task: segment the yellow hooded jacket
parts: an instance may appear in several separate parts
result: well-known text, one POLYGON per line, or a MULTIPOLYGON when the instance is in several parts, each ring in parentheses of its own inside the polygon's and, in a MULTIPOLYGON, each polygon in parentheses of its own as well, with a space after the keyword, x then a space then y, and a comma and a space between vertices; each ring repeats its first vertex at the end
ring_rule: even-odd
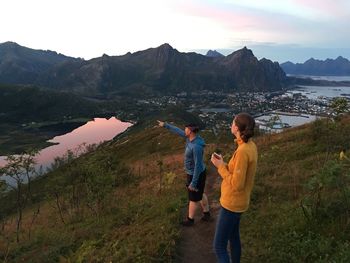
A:
POLYGON ((254 179, 256 171, 258 154, 257 153, 257 148, 254 142, 250 138, 246 144, 242 139, 237 139, 238 146, 231 159, 228 164, 224 164, 219 167, 218 171, 223 180, 221 186, 221 196, 220 200, 221 206, 232 212, 243 212, 247 210, 249 206, 251 193, 254 183, 254 179))

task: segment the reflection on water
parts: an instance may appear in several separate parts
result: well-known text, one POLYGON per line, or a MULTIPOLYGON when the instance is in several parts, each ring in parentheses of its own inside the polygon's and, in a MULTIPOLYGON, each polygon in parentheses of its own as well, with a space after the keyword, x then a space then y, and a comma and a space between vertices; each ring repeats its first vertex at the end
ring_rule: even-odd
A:
MULTIPOLYGON (((44 168, 49 167, 53 161, 55 157, 59 156, 63 156, 68 150, 73 150, 80 145, 84 143, 89 144, 97 144, 106 141, 110 140, 119 134, 125 131, 129 127, 133 124, 125 122, 122 122, 114 117, 109 119, 101 118, 96 118, 92 121, 90 121, 69 133, 60 136, 56 136, 48 142, 58 143, 48 147, 40 151, 36 158, 37 162, 37 167, 41 166, 44 168)), ((4 159, 7 157, 1 155, 0 160, 0 166, 3 166, 5 163, 4 159)))

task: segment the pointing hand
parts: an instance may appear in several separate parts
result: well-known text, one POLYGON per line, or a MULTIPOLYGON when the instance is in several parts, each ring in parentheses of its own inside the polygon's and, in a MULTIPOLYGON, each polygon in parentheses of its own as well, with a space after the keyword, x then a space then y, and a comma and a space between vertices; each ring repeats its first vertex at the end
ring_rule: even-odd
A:
POLYGON ((164 127, 165 123, 165 122, 158 120, 157 119, 158 124, 160 127, 164 127))

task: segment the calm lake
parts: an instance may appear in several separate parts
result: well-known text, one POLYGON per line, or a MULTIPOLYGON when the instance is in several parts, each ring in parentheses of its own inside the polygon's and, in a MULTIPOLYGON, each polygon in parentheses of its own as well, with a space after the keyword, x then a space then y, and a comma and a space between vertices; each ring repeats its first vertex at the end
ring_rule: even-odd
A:
MULTIPOLYGON (((48 166, 49 168, 55 157, 62 156, 69 150, 73 150, 84 143, 88 145, 89 144, 96 144, 113 139, 117 135, 123 132, 133 124, 127 122, 123 122, 119 120, 114 117, 108 119, 104 118, 94 118, 94 120, 90 121, 74 130, 66 134, 55 137, 48 141, 56 144, 51 146, 50 146, 40 151, 36 158, 37 163, 37 167, 43 166, 44 172, 48 166)), ((0 156, 0 166, 2 166, 6 163, 4 159, 7 158, 4 156, 0 156)))

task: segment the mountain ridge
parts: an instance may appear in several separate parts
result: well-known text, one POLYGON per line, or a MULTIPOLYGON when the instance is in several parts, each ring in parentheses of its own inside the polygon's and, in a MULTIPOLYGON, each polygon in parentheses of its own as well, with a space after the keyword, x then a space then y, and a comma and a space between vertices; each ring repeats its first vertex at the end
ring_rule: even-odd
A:
MULTIPOLYGON (((107 96, 122 95, 144 96, 151 94, 177 93, 183 91, 198 91, 202 90, 221 91, 272 91, 284 89, 286 78, 285 74, 278 64, 266 59, 258 60, 250 49, 244 48, 236 51, 229 55, 214 58, 192 52, 186 53, 180 52, 167 43, 156 47, 119 56, 112 56, 104 55, 87 61, 77 58, 68 57, 49 51, 32 50, 17 44, 16 48, 37 55, 28 60, 27 56, 19 58, 12 56, 12 69, 9 74, 6 67, 0 67, 0 81, 9 84, 29 84, 61 90, 67 90, 86 95, 103 95, 107 96), (37 56, 41 55, 48 57, 45 65, 37 56), (28 64, 39 65, 43 69, 38 70, 34 67, 26 66, 28 64)), ((9 54, 5 47, 0 44, 0 54, 9 54)), ((0 55, 0 66, 7 63, 0 55)))
POLYGON ((0 43, 0 83, 7 84, 33 84, 40 74, 46 71, 48 67, 54 66, 66 61, 79 60, 75 58, 69 57, 51 50, 37 50, 21 46, 17 43, 8 41, 9 42, 0 43))
POLYGON ((285 72, 285 73, 289 74, 298 75, 311 75, 320 76, 324 75, 329 76, 345 76, 350 75, 350 61, 342 56, 338 56, 336 59, 332 59, 328 58, 325 60, 320 60, 312 58, 309 59, 303 63, 293 63, 289 61, 281 64, 281 66, 285 72))

